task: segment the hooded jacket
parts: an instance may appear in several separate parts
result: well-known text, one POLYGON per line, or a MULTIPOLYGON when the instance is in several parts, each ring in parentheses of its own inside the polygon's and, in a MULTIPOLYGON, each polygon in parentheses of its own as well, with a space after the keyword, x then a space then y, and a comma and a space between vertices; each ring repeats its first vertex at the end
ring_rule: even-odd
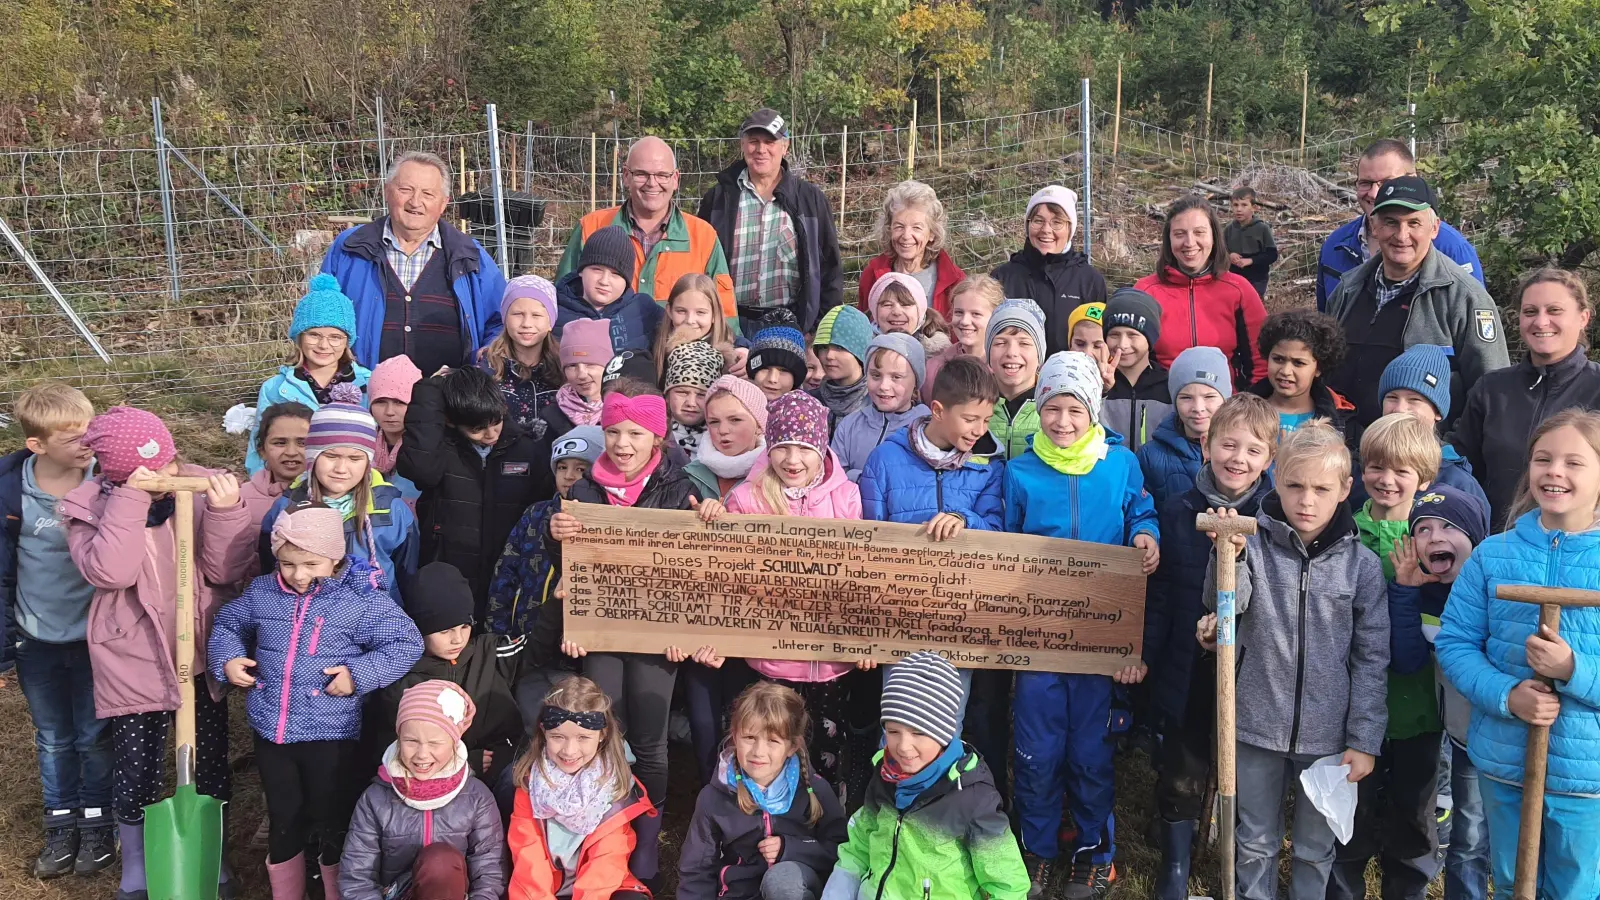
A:
POLYGON ((1536 367, 1527 356, 1514 366, 1486 374, 1470 390, 1450 441, 1471 466, 1471 471, 1488 497, 1491 530, 1504 530, 1509 524, 1506 519, 1519 480, 1527 470, 1529 441, 1538 425, 1558 412, 1573 407, 1600 408, 1600 364, 1588 359, 1582 345, 1566 358, 1546 367, 1536 367))
MULTIPOLYGON (((966 273, 956 265, 953 259, 946 250, 939 250, 932 265, 935 270, 934 292, 929 299, 929 307, 937 311, 948 320, 951 306, 950 295, 954 287, 966 277, 966 273)), ((881 276, 894 270, 895 256, 889 252, 884 252, 868 261, 859 278, 858 293, 858 308, 872 317, 872 312, 868 308, 868 301, 872 287, 881 276)))
POLYGON ((723 776, 726 759, 719 765, 717 776, 700 790, 680 854, 678 896, 682 900, 759 900, 762 881, 770 867, 757 848, 760 842, 771 835, 783 838, 777 862, 795 862, 825 877, 834 868, 839 846, 848 838, 846 817, 835 790, 817 774, 810 775, 809 788, 822 806, 822 815, 814 826, 807 821, 810 806, 806 791, 798 785, 787 813, 775 816, 762 811, 747 814, 740 807, 736 793, 723 776))
POLYGON ((1161 508, 1169 497, 1185 493, 1192 487, 1203 460, 1200 442, 1188 438, 1174 409, 1157 427, 1150 440, 1136 451, 1145 479, 1145 483, 1157 508, 1161 508))
MULTIPOLYGON (((369 569, 369 576, 381 574, 380 584, 388 591, 394 602, 404 608, 399 583, 417 570, 418 536, 415 516, 396 488, 389 484, 376 469, 369 469, 369 485, 371 496, 364 529, 354 516, 344 521, 347 554, 364 561, 369 569)), ((290 488, 276 500, 262 520, 256 535, 259 558, 257 571, 269 572, 277 568, 270 547, 270 533, 277 516, 292 503, 310 500, 307 476, 302 474, 290 488)))
MULTIPOLYGON (((813 334, 822 315, 843 302, 843 271, 834 213, 826 196, 821 189, 794 174, 786 157, 773 198, 791 220, 796 235, 799 287, 794 296, 799 330, 806 334, 813 334)), ((735 238, 741 190, 738 180, 748 165, 741 159, 718 173, 715 183, 701 200, 696 214, 715 228, 719 242, 733 264, 737 252, 735 238)), ((738 283, 738 272, 732 272, 733 282, 738 283)))
MULTIPOLYGON (((320 272, 335 275, 343 292, 351 299, 356 313, 357 334, 351 343, 358 363, 369 370, 378 363, 386 308, 383 268, 386 264, 383 232, 388 216, 364 225, 355 226, 337 235, 324 258, 320 272)), ((460 311, 462 342, 469 352, 463 362, 475 357, 501 330, 499 305, 507 283, 494 259, 477 242, 442 219, 437 223, 442 245, 436 252, 444 253, 453 292, 460 311)))
MULTIPOLYGON (((1476 548, 1453 584, 1435 647, 1446 678, 1471 702, 1472 713, 1466 748, 1483 776, 1512 785, 1521 785, 1529 726, 1513 716, 1507 703, 1511 691, 1519 682, 1536 677, 1526 658, 1525 639, 1536 630, 1541 610, 1536 605, 1495 599, 1494 592, 1501 584, 1525 584, 1600 591, 1600 531, 1571 533, 1544 529, 1537 508, 1523 515, 1504 533, 1491 536, 1476 548)), ((1560 714, 1550 729, 1546 788, 1550 793, 1600 795, 1600 608, 1566 607, 1561 615, 1560 634, 1574 652, 1573 678, 1553 685, 1561 701, 1560 714)))
POLYGON ((1131 384, 1119 369, 1116 373, 1114 386, 1106 393, 1102 406, 1101 422, 1109 429, 1123 436, 1127 448, 1135 453, 1152 438, 1155 431, 1174 408, 1168 385, 1168 373, 1152 361, 1140 374, 1137 383, 1131 384))
MULTIPOLYGON (((247 473, 252 476, 263 470, 265 463, 257 449, 260 415, 270 406, 285 402, 299 402, 314 411, 321 407, 310 385, 296 374, 295 367, 286 365, 279 367, 278 373, 265 381, 260 388, 256 404, 256 415, 249 432, 245 465, 247 473)), ((356 363, 352 368, 354 379, 351 383, 362 390, 361 404, 364 408, 370 403, 365 391, 371 375, 370 369, 356 363)))
POLYGON ((859 479, 863 519, 922 525, 941 513, 948 512, 961 516, 969 529, 1000 531, 1003 526, 1003 485, 1005 465, 1001 459, 980 455, 981 447, 974 447, 974 453, 960 469, 946 472, 933 469, 913 450, 907 427, 894 432, 869 456, 859 479))
POLYGON ((981 896, 990 900, 1023 900, 1029 894, 1029 879, 989 767, 971 750, 903 811, 895 806, 895 785, 884 780, 879 770, 883 755, 881 751, 872 759, 873 771, 864 794, 862 807, 850 818, 848 840, 840 847, 838 863, 819 900, 855 900, 860 897, 881 900, 970 900, 981 896))
POLYGON ((256 685, 246 691, 246 709, 252 727, 261 738, 276 744, 316 741, 354 741, 361 735, 363 699, 401 678, 423 653, 423 641, 414 624, 381 589, 373 587, 369 569, 360 559, 347 557, 332 577, 319 579, 305 595, 290 590, 275 571, 255 578, 240 597, 224 605, 217 614, 208 643, 209 671, 218 684, 227 683, 224 664, 241 656, 255 660, 256 685), (347 665, 356 691, 351 696, 335 697, 324 690, 330 680, 324 668, 347 665))
POLYGON ((406 414, 405 433, 396 469, 422 491, 417 505, 420 535, 419 566, 436 560, 453 564, 471 583, 478 617, 482 616, 493 568, 503 550, 508 535, 531 503, 548 498, 555 488, 547 454, 541 458, 538 443, 510 421, 505 423, 487 458, 481 458, 472 441, 448 421, 439 377, 417 382, 406 414))
POLYGON ((633 289, 631 281, 616 300, 604 307, 596 308, 585 299, 580 269, 560 278, 556 283, 558 318, 554 330, 558 340, 569 322, 580 319, 608 320, 613 353, 626 351, 650 352, 656 331, 664 314, 663 305, 633 289))
MULTIPOLYGON (((650 892, 629 870, 629 858, 637 843, 633 821, 642 817, 659 815, 647 798, 643 787, 635 780, 632 790, 627 796, 615 802, 597 827, 581 842, 574 880, 569 895, 572 900, 609 900, 616 893, 634 893, 649 898, 650 892)), ((553 900, 564 885, 566 873, 550 854, 544 823, 533 818, 531 804, 525 787, 519 787, 515 793, 514 809, 506 836, 513 869, 507 900, 553 900)))
POLYGON ((338 885, 343 900, 384 900, 386 890, 411 873, 417 855, 428 843, 447 843, 466 856, 468 881, 467 900, 501 900, 505 895, 507 882, 505 870, 506 839, 495 797, 486 785, 468 772, 460 792, 445 806, 429 811, 419 810, 405 803, 390 785, 377 778, 366 790, 356 807, 345 840, 338 885))
POLYGON ((930 414, 929 408, 919 402, 901 413, 883 413, 870 403, 840 421, 829 444, 851 481, 858 481, 862 470, 872 452, 893 433, 915 421, 930 414))
MULTIPOLYGON (((1264 499, 1257 517, 1258 533, 1249 537, 1237 571, 1238 696, 1252 698, 1237 709, 1237 740, 1270 752, 1320 757, 1353 749, 1375 756, 1380 754, 1387 723, 1387 669, 1390 657, 1387 588, 1378 556, 1361 544, 1351 511, 1342 502, 1328 526, 1308 548, 1286 521, 1276 492, 1264 499)), ((1209 562, 1202 594, 1210 610, 1215 604, 1215 558, 1209 562)))
MULTIPOLYGON (((1086 475, 1065 475, 1052 468, 1031 451, 1007 463, 1004 482, 1005 531, 1130 547, 1133 538, 1140 533, 1160 539, 1157 515, 1135 455, 1123 446, 1120 434, 1106 430, 1107 453, 1086 475)), ((1046 440, 1037 434, 1034 440, 1046 440)))
MULTIPOLYGON (((96 716, 101 718, 178 709, 179 693, 176 669, 175 574, 176 544, 174 519, 152 528, 146 525, 152 495, 125 485, 114 487, 94 477, 68 493, 59 504, 71 555, 85 579, 96 589, 89 613, 87 640, 93 674, 96 716)), ((242 502, 223 509, 211 509, 204 494, 194 495, 195 574, 194 585, 195 671, 206 672, 206 637, 222 600, 214 586, 236 583, 247 568, 255 546, 249 511, 242 502)), ((185 477, 206 477, 222 471, 184 464, 178 474, 185 477)))
POLYGON ((1091 266, 1087 257, 1075 249, 1059 254, 1044 254, 1028 243, 990 274, 1004 286, 1006 298, 1029 298, 1034 300, 1045 313, 1045 351, 1041 360, 1055 353, 1070 349, 1070 330, 1067 323, 1071 312, 1082 304, 1107 301, 1107 288, 1103 275, 1091 266))
POLYGON ((1228 272, 1218 275, 1208 272, 1195 278, 1168 267, 1165 280, 1157 273, 1138 280, 1134 287, 1150 294, 1161 307, 1161 333, 1151 352, 1161 366, 1169 369, 1180 352, 1194 346, 1217 347, 1230 361, 1236 390, 1241 390, 1267 376, 1266 359, 1256 352, 1261 328, 1266 318, 1266 310, 1254 287, 1244 277, 1228 272))

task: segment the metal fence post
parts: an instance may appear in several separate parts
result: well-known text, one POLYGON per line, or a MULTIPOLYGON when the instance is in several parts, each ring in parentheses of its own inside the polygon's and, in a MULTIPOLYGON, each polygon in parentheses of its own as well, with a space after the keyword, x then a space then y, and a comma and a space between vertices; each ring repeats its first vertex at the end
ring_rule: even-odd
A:
POLYGON ((165 138, 160 98, 153 97, 151 103, 158 167, 158 177, 165 232, 165 241, 170 277, 170 293, 174 306, 181 302, 180 272, 176 246, 174 199, 168 164, 167 142, 165 138))
POLYGON ((34 276, 55 301, 63 313, 100 359, 108 365, 112 364, 112 359, 36 260, 24 245, 4 218, 0 216, 0 233, 22 259, 34 276))
POLYGON ((509 278, 510 254, 507 245, 504 210, 504 195, 498 123, 496 105, 491 103, 485 105, 489 131, 496 241, 499 266, 504 277, 509 278))
POLYGON ((531 196, 533 192, 532 181, 533 155, 533 140, 534 128, 532 120, 527 120, 526 125, 523 159, 523 181, 524 187, 531 196))
POLYGON ((1091 119, 1092 111, 1090 85, 1090 79, 1083 77, 1080 107, 1080 112, 1083 170, 1082 182, 1083 188, 1082 204, 1083 208, 1082 213, 1083 250, 1086 260, 1091 259, 1092 187, 1092 174, 1091 119))

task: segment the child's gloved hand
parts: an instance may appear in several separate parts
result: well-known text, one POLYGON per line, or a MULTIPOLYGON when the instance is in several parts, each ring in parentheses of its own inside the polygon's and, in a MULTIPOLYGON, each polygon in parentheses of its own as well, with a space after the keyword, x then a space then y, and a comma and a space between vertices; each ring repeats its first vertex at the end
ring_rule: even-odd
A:
POLYGON ((221 473, 208 476, 209 487, 206 492, 209 507, 215 509, 231 508, 240 501, 240 487, 237 479, 232 473, 226 472, 221 473))
POLYGON ((1197 623, 1196 637, 1199 644, 1207 651, 1215 652, 1217 648, 1216 638, 1217 634, 1217 617, 1215 613, 1209 613, 1201 618, 1197 623))
POLYGON ((1525 640, 1525 649, 1529 665, 1540 675, 1558 681, 1569 681, 1574 673, 1575 663, 1572 649, 1556 632, 1542 624, 1537 631, 1525 640))
POLYGON ((1159 548, 1157 540, 1149 534, 1141 533, 1133 538, 1133 546, 1143 552, 1141 563, 1141 573, 1147 576, 1155 572, 1159 565, 1159 548))
POLYGON ((584 525, 574 516, 565 512, 556 512, 551 517, 549 524, 550 537, 557 542, 562 542, 584 531, 584 525))
POLYGON ((1341 764, 1350 765, 1350 772, 1347 777, 1347 781, 1351 783, 1357 783, 1370 774, 1375 766, 1375 756, 1353 749, 1346 749, 1341 760, 1341 764))
POLYGON ((1560 711, 1560 700, 1550 686, 1535 680, 1529 679, 1521 682, 1513 688, 1508 698, 1508 706, 1513 715, 1530 725, 1548 727, 1554 723, 1560 711))
POLYGON ((758 850, 769 865, 775 864, 780 856, 782 848, 782 837, 777 835, 769 835, 758 843, 758 850))
POLYGON ((1396 583, 1410 587, 1419 587, 1425 584, 1440 582, 1439 577, 1423 570, 1421 566, 1417 540, 1413 537, 1396 541, 1390 554, 1390 560, 1394 570, 1396 583))
POLYGON ((341 697, 354 695, 355 687, 351 673, 347 666, 340 665, 323 669, 323 674, 331 676, 331 680, 324 689, 324 693, 330 696, 341 697))
POLYGON ((696 497, 690 496, 691 509, 695 511, 702 522, 709 524, 726 512, 726 508, 719 500, 713 499, 701 500, 696 497))
POLYGON ((228 683, 241 688, 251 688, 257 684, 257 679, 247 671, 256 667, 257 663, 252 659, 245 657, 239 657, 228 661, 224 666, 224 674, 228 683))

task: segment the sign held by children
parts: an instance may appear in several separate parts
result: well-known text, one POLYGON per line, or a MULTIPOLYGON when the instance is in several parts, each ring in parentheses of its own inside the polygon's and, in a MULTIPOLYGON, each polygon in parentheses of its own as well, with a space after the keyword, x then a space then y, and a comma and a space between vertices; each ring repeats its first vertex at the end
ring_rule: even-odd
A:
POLYGON ((592 651, 660 653, 665 647, 714 647, 720 656, 891 663, 919 650, 933 650, 960 667, 1021 669, 1109 675, 1140 659, 1145 587, 1140 550, 1042 537, 969 531, 950 541, 932 542, 921 527, 878 522, 728 514, 707 525, 690 512, 613 507, 567 501, 562 508, 583 522, 584 530, 564 544, 565 637, 592 651))

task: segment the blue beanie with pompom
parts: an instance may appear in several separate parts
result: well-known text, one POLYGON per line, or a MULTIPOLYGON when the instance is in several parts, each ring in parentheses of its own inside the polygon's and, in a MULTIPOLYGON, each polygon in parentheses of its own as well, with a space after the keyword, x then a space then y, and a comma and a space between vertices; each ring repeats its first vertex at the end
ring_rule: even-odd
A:
POLYGON ((327 327, 336 328, 344 332, 352 345, 356 339, 356 318, 352 301, 342 290, 337 278, 331 274, 321 273, 311 279, 307 293, 296 305, 289 331, 289 337, 292 342, 297 340, 302 333, 311 328, 327 327))

